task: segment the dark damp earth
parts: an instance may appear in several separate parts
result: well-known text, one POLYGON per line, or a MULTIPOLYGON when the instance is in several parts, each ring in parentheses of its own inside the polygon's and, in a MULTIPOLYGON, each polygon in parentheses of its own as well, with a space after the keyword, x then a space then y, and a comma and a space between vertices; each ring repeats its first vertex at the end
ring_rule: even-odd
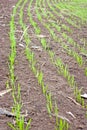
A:
MULTIPOLYGON (((27 17, 26 6, 24 10, 24 21, 29 27, 29 35, 31 35, 32 41, 31 45, 30 45, 33 52, 34 52, 36 59, 38 62, 37 67, 43 71, 44 75, 44 79, 45 83, 49 85, 49 90, 51 91, 53 96, 53 100, 56 99, 58 106, 59 110, 59 114, 67 118, 70 122, 70 130, 87 130, 87 126, 86 109, 84 108, 80 105, 75 103, 75 98, 73 93, 73 89, 68 86, 66 79, 62 78, 64 77, 60 75, 59 76, 55 66, 53 66, 48 55, 46 51, 42 49, 42 47, 38 50, 32 47, 33 46, 35 45, 40 47, 41 46, 38 40, 35 36, 34 31, 32 27, 28 21, 26 17, 27 17)), ((19 17, 18 14, 15 19, 15 23, 17 24, 17 30, 16 34, 17 42, 17 55, 15 63, 15 74, 18 78, 17 80, 21 85, 21 93, 23 106, 22 111, 23 115, 27 113, 26 121, 30 118, 32 119, 31 128, 30 130, 54 130, 55 123, 55 119, 54 118, 50 119, 46 108, 46 100, 39 85, 37 80, 32 72, 28 62, 26 59, 24 49, 24 48, 20 45, 25 43, 18 44, 20 39, 22 34, 21 35, 20 25, 18 25, 18 21, 19 17)), ((10 28, 9 24, 12 11, 14 7, 17 2, 17 0, 5 0, 0 0, 0 91, 5 90, 6 88, 6 83, 9 79, 9 69, 8 65, 9 63, 8 59, 10 52, 10 40, 9 36, 10 28)), ((83 92, 87 94, 87 79, 83 74, 83 68, 78 67, 77 63, 74 59, 64 52, 63 53, 61 47, 59 44, 55 44, 51 37, 49 38, 50 36, 48 32, 43 26, 37 19, 33 10, 33 17, 40 27, 41 27, 43 35, 47 37, 48 42, 52 43, 48 49, 51 49, 56 52, 54 53, 62 58, 65 64, 68 64, 70 73, 74 75, 79 88, 83 88, 83 92)), ((12 107, 13 105, 13 101, 12 97, 11 92, 9 92, 2 96, 0 96, 0 108, 6 109, 6 110, 11 112, 12 107)), ((80 30, 76 29, 71 26, 73 33, 69 34, 75 41, 79 41, 78 34, 80 37, 84 37, 87 39, 86 34, 87 36, 87 25, 84 25, 80 30)), ((9 117, 5 115, 0 114, 0 130, 11 130, 8 125, 8 122, 15 122, 15 120, 13 117, 9 117)), ((87 57, 83 56, 83 60, 87 61, 87 57)), ((34 8, 34 5, 31 7, 34 8)), ((18 12, 20 8, 21 7, 19 7, 18 12)))

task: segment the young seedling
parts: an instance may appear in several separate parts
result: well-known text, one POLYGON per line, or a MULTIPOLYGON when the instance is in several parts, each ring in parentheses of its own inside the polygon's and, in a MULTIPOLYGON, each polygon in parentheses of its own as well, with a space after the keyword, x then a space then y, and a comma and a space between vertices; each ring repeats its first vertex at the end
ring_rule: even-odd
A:
POLYGON ((87 66, 85 69, 85 74, 87 77, 87 66))
POLYGON ((50 116, 51 116, 52 108, 52 96, 50 92, 48 93, 46 93, 47 106, 47 109, 50 116))
POLYGON ((81 91, 83 90, 79 90, 77 87, 74 89, 74 94, 76 98, 76 101, 82 105, 84 108, 84 99, 81 98, 81 91))

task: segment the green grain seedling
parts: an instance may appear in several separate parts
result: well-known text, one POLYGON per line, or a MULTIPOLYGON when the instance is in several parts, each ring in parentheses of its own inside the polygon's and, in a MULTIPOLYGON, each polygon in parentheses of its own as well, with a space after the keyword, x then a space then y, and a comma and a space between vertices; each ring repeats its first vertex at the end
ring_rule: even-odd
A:
POLYGON ((47 93, 46 96, 47 101, 47 105, 50 111, 50 115, 51 114, 52 108, 52 97, 51 93, 47 93))
POLYGON ((84 99, 81 98, 81 91, 83 90, 78 90, 77 86, 74 91, 74 94, 76 98, 77 103, 78 101, 84 108, 84 99))
POLYGON ((42 38, 41 41, 41 43, 44 49, 48 48, 47 47, 46 39, 44 38, 42 38))
POLYGON ((41 86, 43 79, 43 73, 41 72, 39 72, 38 78, 38 82, 41 86))
POLYGON ((24 117, 21 117, 21 119, 18 124, 15 124, 15 127, 13 124, 9 123, 8 124, 12 130, 29 130, 30 129, 31 119, 29 120, 26 126, 27 127, 23 127, 25 126, 24 121, 24 117))
POLYGON ((55 53, 49 50, 49 55, 51 59, 52 62, 54 62, 54 59, 55 53))
POLYGON ((6 88, 9 89, 10 87, 8 79, 6 82, 6 88))
POLYGON ((85 72, 84 72, 87 77, 87 66, 85 69, 85 72))

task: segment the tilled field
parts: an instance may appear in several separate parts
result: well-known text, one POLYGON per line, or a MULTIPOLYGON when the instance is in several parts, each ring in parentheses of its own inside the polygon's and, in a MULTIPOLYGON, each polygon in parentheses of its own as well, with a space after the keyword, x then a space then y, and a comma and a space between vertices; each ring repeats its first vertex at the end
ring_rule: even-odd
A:
POLYGON ((73 0, 73 2, 68 0, 67 1, 51 0, 13 0, 1 0, 0 3, 0 62, 0 108, 3 108, 3 115, 0 111, 0 130, 11 130, 13 125, 14 126, 13 130, 74 130, 87 130, 87 97, 84 97, 84 94, 87 93, 87 20, 87 9, 85 8, 87 4, 87 0, 83 1, 78 1, 73 0), (9 115, 4 112, 5 110, 11 114, 9 115), (6 90, 4 94, 2 94, 4 89, 6 90), (24 126, 20 125, 24 123, 24 126), (29 122, 29 127, 27 127, 29 122))

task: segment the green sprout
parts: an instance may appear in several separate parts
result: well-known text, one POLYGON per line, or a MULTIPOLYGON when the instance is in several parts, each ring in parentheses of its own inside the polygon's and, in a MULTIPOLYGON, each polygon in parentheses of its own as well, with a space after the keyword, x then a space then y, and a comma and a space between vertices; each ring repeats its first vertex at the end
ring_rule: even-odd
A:
POLYGON ((85 72, 84 72, 87 77, 87 66, 85 69, 85 72))

